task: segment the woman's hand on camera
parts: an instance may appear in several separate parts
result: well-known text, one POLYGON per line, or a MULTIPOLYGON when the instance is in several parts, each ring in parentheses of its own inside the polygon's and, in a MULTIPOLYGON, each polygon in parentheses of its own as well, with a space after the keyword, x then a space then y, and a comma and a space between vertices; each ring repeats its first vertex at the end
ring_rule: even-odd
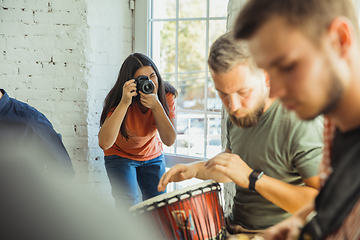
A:
POLYGON ((136 84, 134 79, 131 79, 126 82, 125 83, 123 87, 123 92, 122 96, 121 103, 126 104, 128 107, 131 104, 132 100, 133 97, 137 95, 136 88, 136 84))
POLYGON ((153 110, 161 105, 160 104, 157 94, 157 89, 155 85, 153 93, 149 94, 146 94, 140 91, 139 90, 140 96, 140 101, 142 105, 153 110))

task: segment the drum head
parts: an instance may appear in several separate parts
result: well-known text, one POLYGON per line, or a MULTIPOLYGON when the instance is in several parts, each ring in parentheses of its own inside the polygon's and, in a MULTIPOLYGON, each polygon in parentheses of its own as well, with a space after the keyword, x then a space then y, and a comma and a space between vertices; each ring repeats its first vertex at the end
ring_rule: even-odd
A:
POLYGON ((159 234, 159 240, 173 239, 176 240, 199 240, 220 239, 224 240, 226 237, 225 225, 222 208, 219 199, 220 185, 214 181, 208 181, 154 197, 138 204, 129 209, 134 217, 147 218, 152 229, 159 234))
POLYGON ((131 207, 129 211, 136 211, 140 209, 155 205, 160 204, 165 200, 169 200, 169 203, 173 203, 177 201, 177 197, 181 196, 180 197, 180 199, 183 199, 206 192, 213 191, 217 189, 220 189, 220 185, 216 182, 212 180, 208 181, 205 181, 201 183, 190 186, 185 188, 162 194, 152 198, 146 200, 138 204, 131 207))

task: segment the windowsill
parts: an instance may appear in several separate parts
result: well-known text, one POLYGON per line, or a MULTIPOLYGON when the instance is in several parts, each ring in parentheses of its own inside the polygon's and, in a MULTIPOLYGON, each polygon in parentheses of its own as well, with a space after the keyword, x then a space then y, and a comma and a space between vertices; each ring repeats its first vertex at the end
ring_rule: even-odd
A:
POLYGON ((165 163, 167 168, 171 168, 173 166, 177 164, 187 164, 200 161, 205 161, 208 159, 197 157, 188 156, 184 155, 172 154, 168 153, 164 153, 165 157, 165 163))

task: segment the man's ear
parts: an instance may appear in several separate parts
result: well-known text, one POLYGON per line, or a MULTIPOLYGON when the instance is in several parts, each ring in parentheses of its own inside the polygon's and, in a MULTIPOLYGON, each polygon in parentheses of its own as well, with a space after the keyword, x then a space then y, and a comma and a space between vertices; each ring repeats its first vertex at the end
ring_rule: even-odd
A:
POLYGON ((331 44, 334 49, 339 55, 341 57, 347 57, 349 54, 351 50, 352 45, 356 42, 356 38, 353 26, 349 19, 345 17, 338 17, 334 19, 330 25, 328 33, 329 33, 331 44))
POLYGON ((263 70, 265 78, 265 81, 266 87, 270 88, 270 78, 268 73, 266 72, 268 71, 263 70))

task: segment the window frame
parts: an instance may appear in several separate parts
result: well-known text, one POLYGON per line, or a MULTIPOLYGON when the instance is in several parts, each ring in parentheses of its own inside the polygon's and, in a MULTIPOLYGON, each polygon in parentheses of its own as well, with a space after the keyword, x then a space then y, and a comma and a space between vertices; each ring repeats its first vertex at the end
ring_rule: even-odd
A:
MULTIPOLYGON (((152 58, 153 58, 151 43, 152 37, 152 24, 155 22, 160 22, 171 21, 176 23, 175 38, 175 82, 175 88, 178 88, 178 61, 179 23, 181 21, 206 21, 206 40, 205 53, 209 52, 209 24, 211 20, 227 20, 227 16, 221 17, 210 17, 210 0, 206 0, 206 17, 188 18, 179 18, 179 0, 176 0, 176 17, 167 19, 156 18, 152 18, 152 8, 153 0, 136 0, 135 3, 134 19, 133 42, 133 48, 134 52, 140 52, 145 54, 152 58)), ((174 153, 166 153, 167 156, 171 156, 167 162, 167 168, 177 163, 189 163, 191 159, 204 160, 208 158, 207 154, 208 152, 208 146, 209 117, 214 116, 221 118, 221 111, 217 112, 208 110, 208 86, 210 76, 207 61, 209 55, 205 54, 205 67, 204 74, 205 72, 204 93, 204 110, 179 110, 177 101, 175 101, 176 106, 175 110, 178 117, 178 113, 184 113, 201 114, 204 119, 204 150, 203 157, 198 157, 189 155, 179 154, 177 150, 177 144, 176 142, 172 148, 174 153)), ((220 138, 221 140, 221 133, 220 138)))

